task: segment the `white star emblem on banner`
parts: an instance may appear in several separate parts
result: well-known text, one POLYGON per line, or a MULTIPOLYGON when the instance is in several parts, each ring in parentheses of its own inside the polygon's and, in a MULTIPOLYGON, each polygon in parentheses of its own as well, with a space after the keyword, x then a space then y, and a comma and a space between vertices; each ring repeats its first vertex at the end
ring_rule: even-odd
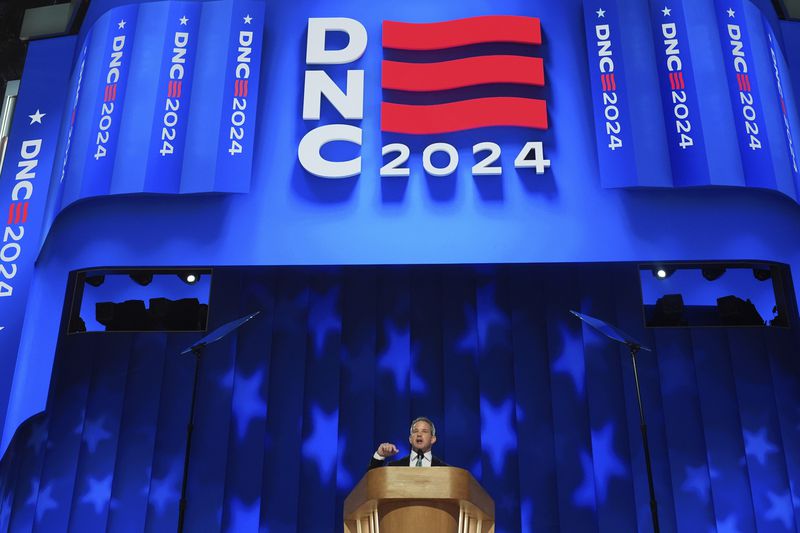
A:
POLYGON ((665 6, 662 12, 664 16, 671 16, 671 9, 665 6))
POLYGON ((42 119, 46 114, 47 113, 42 113, 38 108, 35 113, 30 115, 28 115, 31 120, 30 125, 32 125, 35 123, 42 124, 42 119))
POLYGON ((252 20, 252 18, 248 13, 243 19, 245 24, 250 24, 252 20))
POLYGON ((604 18, 605 14, 605 10, 604 10, 601 8, 596 11, 596 13, 598 18, 604 18))
POLYGON ((735 11, 731 8, 730 7, 727 11, 729 18, 734 18, 735 16, 735 11))
POLYGON ((118 29, 124 29, 126 24, 126 22, 123 18, 123 20, 119 20, 121 21, 118 23, 118 29))

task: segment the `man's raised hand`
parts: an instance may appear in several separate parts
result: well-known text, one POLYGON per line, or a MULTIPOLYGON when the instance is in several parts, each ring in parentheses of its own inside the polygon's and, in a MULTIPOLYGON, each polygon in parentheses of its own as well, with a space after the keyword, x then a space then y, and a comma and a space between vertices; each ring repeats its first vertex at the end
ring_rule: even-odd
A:
POLYGON ((394 444, 390 443, 383 443, 379 445, 376 453, 384 458, 393 456, 399 452, 398 448, 394 444))

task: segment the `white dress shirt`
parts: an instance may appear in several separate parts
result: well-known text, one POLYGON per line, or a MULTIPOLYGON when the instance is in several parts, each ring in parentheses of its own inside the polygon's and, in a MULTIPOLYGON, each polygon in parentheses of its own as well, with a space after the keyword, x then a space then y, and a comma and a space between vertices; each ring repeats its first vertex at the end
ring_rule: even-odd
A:
MULTIPOLYGON (((432 455, 430 450, 424 454, 421 467, 431 467, 432 455)), ((409 466, 416 467, 417 460, 417 456, 418 456, 417 452, 411 452, 409 460, 409 466)))

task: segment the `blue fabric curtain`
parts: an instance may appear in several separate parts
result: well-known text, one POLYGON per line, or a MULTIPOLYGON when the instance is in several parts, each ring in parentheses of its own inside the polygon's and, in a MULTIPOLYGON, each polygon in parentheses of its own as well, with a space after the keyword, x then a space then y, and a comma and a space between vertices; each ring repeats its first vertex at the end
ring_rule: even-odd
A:
MULTIPOLYGON (((258 309, 262 313, 236 333, 209 347, 202 361, 188 491, 187 531, 341 532, 343 499, 362 476, 378 442, 390 440, 406 451, 409 420, 422 414, 435 420, 440 439, 433 450, 449 464, 469 469, 496 500, 497 532, 650 531, 649 499, 632 369, 628 352, 585 326, 568 312, 573 308, 616 324, 655 350, 640 354, 639 366, 662 531, 800 531, 800 375, 796 330, 761 328, 644 328, 637 266, 624 264, 552 265, 216 269, 210 299, 210 329, 258 309)), ((0 467, 0 531, 170 531, 176 529, 187 421, 191 396, 193 359, 178 353, 202 335, 195 333, 87 333, 60 339, 48 408, 20 428, 0 467)))

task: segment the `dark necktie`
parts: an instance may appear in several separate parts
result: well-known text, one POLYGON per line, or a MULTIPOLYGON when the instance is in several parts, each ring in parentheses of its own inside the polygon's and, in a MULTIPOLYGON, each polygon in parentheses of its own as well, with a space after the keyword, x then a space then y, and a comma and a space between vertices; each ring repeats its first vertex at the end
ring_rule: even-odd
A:
POLYGON ((415 467, 422 467, 423 456, 422 454, 418 454, 416 461, 415 467))

